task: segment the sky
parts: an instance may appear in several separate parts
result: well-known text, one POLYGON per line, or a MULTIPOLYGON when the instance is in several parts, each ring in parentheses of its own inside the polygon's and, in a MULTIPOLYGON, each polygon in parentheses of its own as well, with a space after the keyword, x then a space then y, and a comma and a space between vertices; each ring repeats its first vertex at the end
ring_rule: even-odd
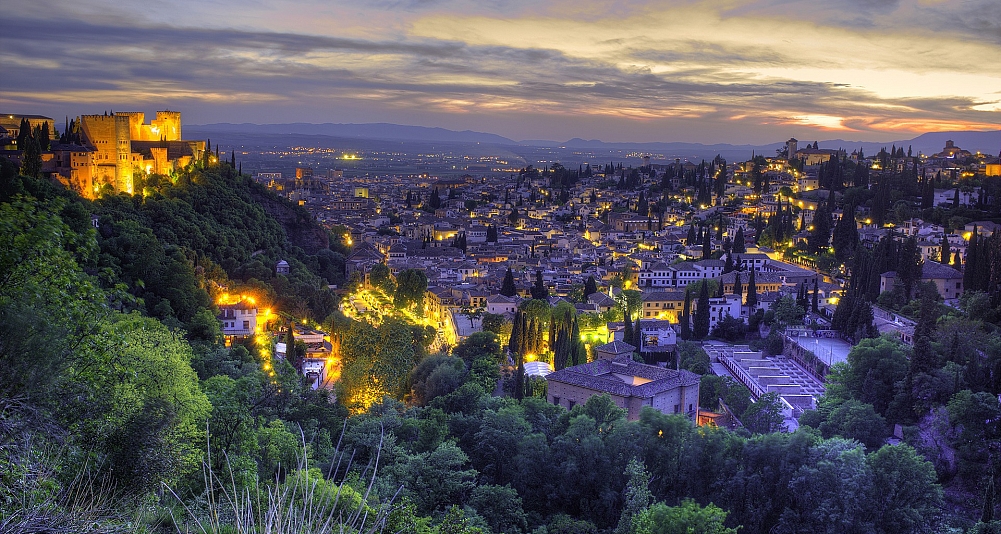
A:
POLYGON ((159 2, 7 0, 0 21, 0 112, 41 114, 59 118, 110 110, 151 112, 162 109, 181 110, 184 123, 384 122, 491 132, 517 140, 582 138, 618 142, 771 143, 789 138, 876 141, 909 138, 928 131, 995 130, 1001 127, 1001 16, 996 0, 653 1, 527 0, 184 0, 159 2))

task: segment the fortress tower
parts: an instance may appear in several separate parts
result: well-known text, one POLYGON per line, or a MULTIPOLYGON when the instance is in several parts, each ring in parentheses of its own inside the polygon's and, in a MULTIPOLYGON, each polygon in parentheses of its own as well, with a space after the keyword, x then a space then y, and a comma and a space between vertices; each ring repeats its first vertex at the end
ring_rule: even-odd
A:
MULTIPOLYGON (((82 115, 80 119, 82 131, 87 143, 96 149, 94 181, 99 187, 105 184, 110 184, 118 191, 133 192, 133 177, 131 159, 131 125, 137 115, 122 113, 107 115, 82 115)), ((143 114, 138 114, 140 122, 143 114)))
POLYGON ((145 177, 151 174, 167 175, 200 161, 206 147, 206 141, 181 140, 181 113, 171 111, 158 111, 150 124, 145 124, 145 112, 122 112, 99 115, 83 115, 74 123, 79 125, 82 144, 60 144, 58 162, 53 169, 66 184, 89 198, 98 197, 105 186, 111 186, 115 191, 134 194, 137 182, 142 184, 145 177))
POLYGON ((151 121, 150 127, 152 136, 149 140, 159 140, 162 138, 167 141, 179 141, 182 139, 181 128, 181 113, 172 111, 157 111, 155 120, 151 121))
POLYGON ((798 140, 795 138, 791 138, 786 142, 787 154, 787 160, 792 160, 798 150, 798 140))

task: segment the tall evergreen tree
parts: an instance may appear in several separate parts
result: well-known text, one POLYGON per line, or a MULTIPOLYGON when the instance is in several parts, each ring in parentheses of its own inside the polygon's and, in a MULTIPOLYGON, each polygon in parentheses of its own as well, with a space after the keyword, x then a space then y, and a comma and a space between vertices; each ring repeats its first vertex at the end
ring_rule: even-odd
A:
POLYGON ((934 185, 930 177, 926 175, 923 177, 922 190, 922 196, 921 205, 922 209, 932 208, 934 205, 934 185))
POLYGON ((509 340, 508 348, 512 354, 517 355, 522 346, 522 338, 524 334, 521 327, 523 318, 523 312, 519 309, 515 314, 512 325, 512 329, 509 340))
POLYGON ((598 291, 597 287, 596 282, 593 276, 588 276, 585 282, 584 287, 584 293, 585 297, 594 293, 598 291))
POLYGON ((515 375, 514 388, 514 398, 521 401, 524 397, 525 391, 525 377, 524 354, 517 354, 517 367, 515 375))
POLYGON ((42 167, 40 140, 39 142, 40 132, 29 132, 19 148, 22 152, 21 156, 22 160, 21 169, 21 175, 38 178, 42 167))
POLYGON ((631 318, 627 310, 624 309, 623 312, 624 318, 623 341, 628 344, 635 346, 636 345, 633 338, 634 334, 634 330, 631 318))
POLYGON ((739 227, 736 233, 733 245, 733 252, 738 253, 745 253, 746 251, 745 239, 743 227, 739 227))
POLYGON ((906 300, 910 300, 912 296, 915 285, 921 279, 922 267, 922 260, 915 235, 904 240, 900 247, 899 259, 896 271, 897 277, 901 283, 903 288, 906 300))
POLYGON ((642 356, 643 350, 643 346, 642 323, 642 319, 638 318, 634 323, 634 328, 633 341, 638 353, 642 356))
POLYGON ((855 205, 849 204, 833 230, 832 243, 835 252, 835 256, 840 264, 847 264, 857 248, 859 240, 859 234, 855 219, 855 205))
POLYGON ((548 299, 549 295, 548 289, 544 282, 541 270, 536 270, 536 279, 531 289, 532 299, 544 300, 548 299))
POLYGON ((702 259, 710 259, 712 253, 711 236, 710 229, 707 225, 703 240, 702 259))
POLYGON ((437 187, 435 187, 432 192, 429 199, 429 207, 433 210, 439 209, 441 205, 441 201, 437 187))
POLYGON ((39 132, 38 138, 39 146, 40 151, 48 151, 50 148, 51 137, 51 133, 48 126, 48 122, 43 122, 39 132))
POLYGON ((735 273, 735 278, 733 286, 733 294, 736 295, 742 299, 743 293, 743 288, 741 282, 741 276, 740 272, 735 273))
POLYGON ((747 288, 747 295, 745 303, 748 307, 753 308, 757 306, 757 291, 755 277, 755 271, 752 266, 750 270, 747 288))
POLYGON ((23 152, 25 148, 25 140, 31 136, 31 127, 26 118, 22 118, 19 127, 18 134, 16 140, 17 149, 23 152))
POLYGON ((814 277, 814 281, 812 295, 812 313, 818 313, 819 309, 818 304, 819 304, 818 297, 818 279, 814 277))
POLYGON ((945 265, 948 265, 951 261, 951 256, 952 256, 948 240, 948 236, 945 234, 943 234, 941 246, 940 257, 940 262, 945 265))
POLYGON ((680 327, 679 335, 683 341, 691 339, 691 295, 687 288, 685 294, 685 299, 681 316, 679 317, 680 327))
MULTIPOLYGON (((937 305, 929 291, 923 291, 920 308, 920 316, 914 332, 914 346, 910 361, 909 380, 913 385, 913 378, 917 375, 934 371, 939 368, 937 356, 932 346, 932 342, 935 329, 935 324, 937 317, 936 309, 937 305)), ((912 393, 912 399, 918 397, 912 393)), ((919 416, 924 414, 915 414, 919 416)))
POLYGON ((508 297, 512 297, 516 295, 517 291, 512 271, 509 266, 506 272, 502 284, 502 286, 500 290, 500 294, 508 297))
POLYGON ((811 254, 818 254, 825 251, 829 245, 831 235, 830 214, 826 204, 821 204, 816 211, 813 220, 813 229, 808 238, 808 248, 811 254))
POLYGON ((652 493, 649 489, 650 481, 650 476, 642 462, 634 458, 628 463, 625 473, 628 477, 625 493, 625 502, 614 534, 630 534, 637 531, 634 521, 635 517, 646 510, 654 501, 652 493))
POLYGON ((581 338, 578 320, 575 314, 573 318, 572 326, 570 334, 570 339, 572 343, 571 358, 571 365, 579 365, 587 363, 587 351, 581 338))
POLYGON ((963 286, 965 290, 975 290, 978 284, 976 280, 977 272, 977 267, 980 260, 978 256, 978 244, 980 239, 977 227, 975 225, 968 242, 966 259, 963 271, 963 286))
POLYGON ((704 280, 701 286, 694 318, 693 332, 696 339, 703 339, 709 334, 710 326, 710 307, 709 300, 708 283, 704 280))

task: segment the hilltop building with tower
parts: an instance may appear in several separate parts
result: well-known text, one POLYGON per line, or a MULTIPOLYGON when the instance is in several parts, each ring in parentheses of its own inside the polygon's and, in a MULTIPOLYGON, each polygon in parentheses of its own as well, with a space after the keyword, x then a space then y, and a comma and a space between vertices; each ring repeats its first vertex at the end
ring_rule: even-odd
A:
MULTIPOLYGON (((52 137, 49 148, 42 153, 42 172, 53 176, 85 197, 94 199, 106 186, 117 192, 133 193, 137 177, 153 174, 168 175, 202 158, 207 145, 205 140, 190 141, 182 138, 181 113, 174 111, 157 111, 155 117, 147 125, 144 112, 115 112, 81 116, 66 123, 62 135, 57 137, 53 119, 39 116, 5 114, 0 124, 9 138, 15 138, 22 118, 26 118, 33 128, 45 122, 52 137)), ((12 146, 13 150, 5 150, 5 156, 11 159, 20 158, 18 147, 12 146)))

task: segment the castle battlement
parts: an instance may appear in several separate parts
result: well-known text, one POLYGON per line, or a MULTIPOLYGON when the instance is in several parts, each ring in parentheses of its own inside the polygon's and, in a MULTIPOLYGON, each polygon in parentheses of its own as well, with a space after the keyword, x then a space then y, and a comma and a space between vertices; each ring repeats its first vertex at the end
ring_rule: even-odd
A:
POLYGON ((57 174, 65 184, 89 198, 95 198, 105 186, 110 186, 117 192, 135 193, 136 178, 152 174, 169 174, 200 159, 205 149, 206 141, 184 141, 181 136, 181 112, 165 110, 156 112, 155 118, 147 125, 144 112, 132 111, 79 116, 75 123, 79 130, 82 145, 59 145, 52 150, 62 152, 54 157, 55 167, 50 171, 57 174))

